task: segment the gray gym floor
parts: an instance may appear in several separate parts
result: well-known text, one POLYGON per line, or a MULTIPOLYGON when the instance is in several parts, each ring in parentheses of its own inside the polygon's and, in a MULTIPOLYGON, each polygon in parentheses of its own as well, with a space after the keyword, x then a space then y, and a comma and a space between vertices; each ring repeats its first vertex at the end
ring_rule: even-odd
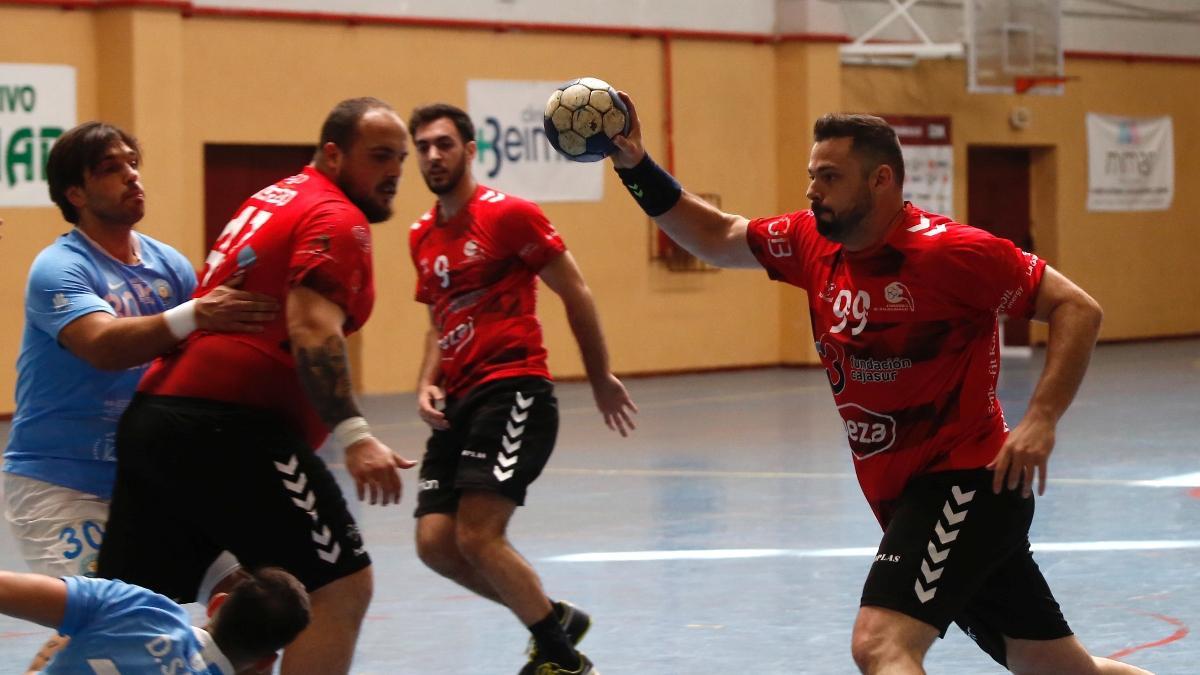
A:
MULTIPOLYGON (((643 672, 689 675, 729 673, 854 673, 848 645, 861 587, 880 533, 854 478, 848 451, 822 370, 770 370, 626 380, 641 410, 636 435, 624 440, 604 427, 584 383, 565 383, 558 388, 563 425, 556 454, 512 524, 511 539, 541 573, 550 596, 569 599, 592 613, 596 623, 582 645, 604 675, 643 672)), ((1032 535, 1037 558, 1075 631, 1091 650, 1164 674, 1200 673, 1200 643, 1189 627, 1200 624, 1200 340, 1101 345, 1079 398, 1060 425, 1046 496, 1039 499, 1032 535)), ((375 563, 377 591, 359 646, 354 673, 381 675, 415 674, 496 675, 520 670, 527 633, 505 609, 475 597, 424 568, 412 550, 414 474, 408 474, 402 507, 354 507, 375 563)), ((410 395, 367 398, 364 405, 378 435, 404 455, 419 456, 426 436, 410 395)), ((954 627, 931 651, 926 665, 931 673, 999 673, 1000 669, 954 627)), ((1040 368, 1041 353, 1004 361, 1000 391, 1011 425, 1019 419, 1040 368)), ((0 617, 0 672, 17 672, 48 634, 35 626, 0 617)), ((0 567, 25 569, 10 535, 0 536, 0 567)), ((347 494, 352 494, 338 458, 330 458, 347 494)), ((196 499, 212 494, 211 486, 197 486, 196 499)))

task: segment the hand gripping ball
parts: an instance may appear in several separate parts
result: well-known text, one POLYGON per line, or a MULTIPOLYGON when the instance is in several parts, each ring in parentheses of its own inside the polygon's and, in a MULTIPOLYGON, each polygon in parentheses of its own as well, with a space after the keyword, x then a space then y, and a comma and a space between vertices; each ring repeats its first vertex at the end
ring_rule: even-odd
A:
POLYGON ((544 115, 544 128, 551 145, 568 159, 581 162, 599 161, 618 150, 610 139, 615 135, 628 133, 630 122, 628 108, 609 84, 596 78, 584 77, 569 81, 556 89, 548 100, 544 115))

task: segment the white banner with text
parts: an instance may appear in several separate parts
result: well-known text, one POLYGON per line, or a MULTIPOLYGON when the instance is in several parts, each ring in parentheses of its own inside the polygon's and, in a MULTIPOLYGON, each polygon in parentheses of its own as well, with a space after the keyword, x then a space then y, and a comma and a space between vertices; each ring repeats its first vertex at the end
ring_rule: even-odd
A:
POLYGON ((549 96, 563 82, 549 81, 469 80, 467 86, 468 112, 475 125, 478 150, 473 173, 479 182, 515 196, 539 202, 565 202, 598 201, 602 198, 604 171, 610 167, 609 162, 580 163, 565 159, 550 146, 543 128, 544 109, 549 96))
POLYGON ((61 134, 76 124, 76 71, 71 66, 0 63, 0 206, 17 207, 51 206, 45 174, 45 163, 50 147, 61 134))
POLYGON ((1169 209, 1172 203, 1174 187, 1173 126, 1172 117, 1134 118, 1088 113, 1086 117, 1089 167, 1088 180, 1089 186, 1087 206, 1089 211, 1149 211, 1169 209))

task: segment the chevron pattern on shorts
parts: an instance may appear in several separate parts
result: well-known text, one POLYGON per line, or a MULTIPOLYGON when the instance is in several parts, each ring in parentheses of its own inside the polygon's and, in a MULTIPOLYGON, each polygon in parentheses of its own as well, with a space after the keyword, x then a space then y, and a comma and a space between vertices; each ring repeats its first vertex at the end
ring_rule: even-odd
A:
POLYGON ((340 543, 333 541, 332 533, 328 526, 322 524, 315 506, 316 500, 315 493, 308 489, 308 480, 306 474, 300 470, 297 455, 291 455, 287 463, 273 462, 276 469, 282 477, 281 481, 295 506, 305 511, 312 520, 313 526, 311 537, 316 547, 316 555, 326 563, 333 564, 337 562, 341 553, 340 543))
POLYGON ((929 603, 935 596, 938 589, 937 585, 944 571, 943 564, 949 556, 951 546, 958 537, 960 532, 959 528, 967 516, 969 509, 969 504, 975 496, 975 490, 964 492, 957 486, 952 486, 950 499, 945 502, 940 518, 935 526, 933 536, 928 543, 926 551, 927 555, 922 559, 920 574, 914 584, 915 594, 922 604, 929 603))
POLYGON ((521 447, 522 442, 521 437, 525 430, 525 424, 530 414, 530 409, 536 397, 525 398, 520 392, 516 392, 516 400, 510 411, 510 416, 505 425, 505 432, 501 438, 502 449, 497 455, 497 464, 493 468, 493 474, 499 482, 503 482, 511 479, 515 472, 515 466, 519 458, 517 454, 521 447))

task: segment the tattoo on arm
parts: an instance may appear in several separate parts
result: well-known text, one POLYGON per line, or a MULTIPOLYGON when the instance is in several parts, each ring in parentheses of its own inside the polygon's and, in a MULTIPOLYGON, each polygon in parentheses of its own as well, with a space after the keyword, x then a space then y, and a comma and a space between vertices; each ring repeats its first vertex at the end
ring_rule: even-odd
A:
POLYGON ((296 347, 297 372, 306 393, 324 422, 331 428, 347 418, 362 416, 353 397, 345 340, 338 336, 331 336, 317 347, 296 347))

